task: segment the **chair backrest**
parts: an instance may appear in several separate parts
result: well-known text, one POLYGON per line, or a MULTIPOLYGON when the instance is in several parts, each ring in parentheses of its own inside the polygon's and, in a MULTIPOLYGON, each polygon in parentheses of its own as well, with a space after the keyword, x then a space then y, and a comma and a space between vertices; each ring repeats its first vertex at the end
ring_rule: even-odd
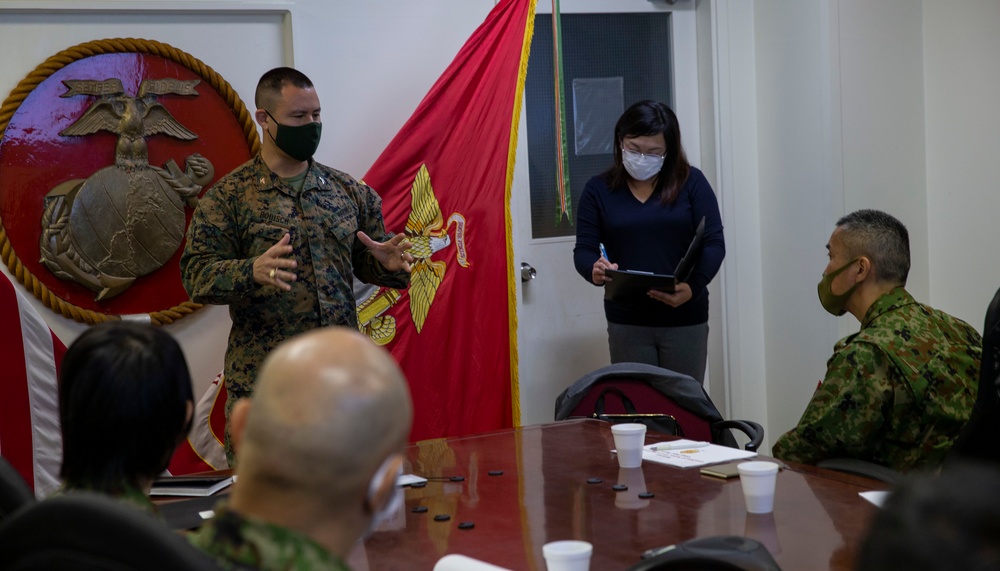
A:
MULTIPOLYGON (((738 446, 729 429, 736 429, 747 435, 751 442, 746 445, 746 450, 756 450, 763 439, 763 428, 753 421, 724 420, 700 383, 691 377, 659 367, 640 363, 616 363, 596 370, 578 379, 558 396, 555 403, 555 421, 573 417, 592 417, 601 394, 610 387, 616 388, 630 400, 638 413, 670 414, 675 417, 684 437, 734 447, 738 446)), ((605 395, 605 413, 622 410, 612 408, 615 397, 605 395)))
POLYGON ((6 571, 77 570, 139 570, 164 571, 180 569, 196 571, 217 571, 221 568, 210 558, 154 517, 109 497, 91 493, 73 492, 51 498, 23 508, 8 519, 0 529, 0 558, 6 571))
POLYGON ((0 456, 0 521, 4 520, 23 506, 36 502, 31 489, 17 470, 4 458, 0 456))
POLYGON ((680 430, 679 435, 695 440, 704 441, 712 441, 711 423, 708 419, 683 408, 667 395, 659 391, 647 382, 628 378, 611 377, 594 382, 568 415, 574 417, 584 417, 591 416, 602 408, 604 413, 617 414, 632 412, 644 414, 665 414, 674 417, 680 430), (634 410, 628 410, 620 394, 634 406, 634 410), (604 406, 598 406, 599 400, 604 406))
POLYGON ((756 540, 739 536, 711 536, 689 540, 662 550, 659 554, 653 555, 630 567, 628 571, 782 571, 765 546, 756 540))
POLYGON ((977 397, 970 419, 950 453, 949 459, 978 459, 1000 464, 1000 289, 998 289, 988 307, 984 321, 982 355, 977 397))

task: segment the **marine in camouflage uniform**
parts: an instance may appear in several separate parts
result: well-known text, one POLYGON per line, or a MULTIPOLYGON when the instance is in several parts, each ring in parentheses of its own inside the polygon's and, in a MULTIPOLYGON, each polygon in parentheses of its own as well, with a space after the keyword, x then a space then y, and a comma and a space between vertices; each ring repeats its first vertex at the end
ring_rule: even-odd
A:
POLYGON ((187 535, 189 542, 215 559, 224 569, 233 569, 236 564, 266 571, 350 571, 345 563, 338 557, 307 537, 292 530, 268 523, 243 517, 238 513, 227 508, 224 501, 216 506, 214 518, 208 520, 199 530, 187 535))
MULTIPOLYGON (((352 283, 352 273, 364 282, 402 289, 410 282, 408 272, 388 272, 355 236, 359 229, 378 242, 393 236, 384 229, 380 198, 371 188, 346 174, 310 160, 301 192, 271 171, 259 154, 216 183, 200 200, 188 229, 186 246, 181 259, 182 283, 194 302, 227 305, 233 322, 225 358, 224 375, 227 394, 227 419, 236 400, 251 395, 257 368, 269 351, 283 340, 303 331, 333 325, 358 326, 352 283), (288 292, 254 282, 253 265, 255 259, 277 243, 286 234, 290 234, 297 278, 288 292)), ((226 432, 227 455, 233 463, 228 422, 226 432)))
POLYGON ((905 289, 897 287, 876 300, 866 312, 859 332, 838 341, 825 376, 796 427, 778 439, 773 448, 774 457, 797 462, 814 463, 827 458, 845 457, 862 459, 903 471, 939 465, 969 418, 976 397, 981 354, 981 338, 974 328, 965 322, 915 301, 905 289))

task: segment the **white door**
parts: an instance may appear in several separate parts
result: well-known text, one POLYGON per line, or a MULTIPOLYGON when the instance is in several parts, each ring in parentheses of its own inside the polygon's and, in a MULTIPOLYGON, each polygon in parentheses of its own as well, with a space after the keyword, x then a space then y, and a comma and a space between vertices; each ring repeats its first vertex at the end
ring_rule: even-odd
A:
POLYGON ((554 402, 559 393, 583 374, 610 363, 603 306, 603 290, 585 281, 575 270, 573 260, 574 236, 531 240, 530 209, 525 116, 522 112, 512 194, 512 213, 514 229, 515 269, 525 263, 536 271, 534 279, 520 282, 518 290, 518 345, 521 421, 523 425, 552 421, 554 417, 554 402))
MULTIPOLYGON (((573 263, 574 236, 533 239, 532 233, 526 114, 522 108, 511 204, 514 236, 515 274, 524 263, 535 270, 535 278, 521 282, 518 291, 518 346, 521 425, 553 421, 555 399, 562 390, 585 373, 610 363, 603 305, 603 290, 588 283, 576 272, 573 263)), ((672 72, 674 109, 681 124, 685 149, 692 164, 698 165, 700 155, 694 10, 694 2, 681 0, 672 6, 643 0, 561 0, 562 14, 578 13, 671 12, 672 72)), ((537 13, 551 13, 551 2, 538 0, 537 13)), ((573 121, 571 94, 567 94, 566 104, 567 122, 573 121)), ((567 141, 569 152, 573 152, 573 141, 567 141)))

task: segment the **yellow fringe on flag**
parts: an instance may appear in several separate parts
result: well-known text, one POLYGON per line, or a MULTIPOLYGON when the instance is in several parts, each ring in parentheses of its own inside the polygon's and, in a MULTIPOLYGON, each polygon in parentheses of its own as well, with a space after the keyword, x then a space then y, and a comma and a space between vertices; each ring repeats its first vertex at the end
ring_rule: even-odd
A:
POLYGON ((517 334, 518 330, 517 307, 517 275, 515 271, 513 244, 512 215, 510 206, 522 102, 534 25, 536 0, 531 0, 526 24, 511 123, 512 125, 509 145, 505 191, 505 218, 508 277, 509 324, 510 346, 512 417, 514 426, 521 426, 517 334))

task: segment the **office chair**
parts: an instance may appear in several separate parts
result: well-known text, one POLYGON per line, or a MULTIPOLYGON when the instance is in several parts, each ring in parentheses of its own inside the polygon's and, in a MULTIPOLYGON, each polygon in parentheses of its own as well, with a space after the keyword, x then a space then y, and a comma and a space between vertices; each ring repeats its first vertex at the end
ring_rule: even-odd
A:
POLYGON ((745 446, 745 450, 756 451, 763 441, 764 431, 760 424, 746 420, 725 420, 701 385, 694 378, 659 367, 640 363, 616 363, 596 370, 578 379, 558 396, 555 403, 555 420, 563 420, 572 417, 586 417, 599 418, 611 415, 653 414, 652 423, 646 423, 650 429, 731 447, 739 447, 730 430, 735 429, 745 434, 749 441, 745 446), (657 428, 657 421, 662 425, 676 425, 677 430, 673 432, 657 428), (664 422, 668 416, 673 418, 673 422, 664 422))
POLYGON ((889 467, 864 460, 853 458, 833 458, 822 460, 816 463, 817 467, 865 477, 891 484, 896 484, 904 477, 901 473, 889 467))
POLYGON ((713 536, 689 540, 673 546, 651 551, 641 562, 629 567, 627 571, 782 571, 765 546, 756 540, 739 536, 713 536))
POLYGON ((2 522, 21 507, 35 502, 34 494, 19 472, 4 458, 0 455, 0 522, 2 522))
POLYGON ((970 419, 952 449, 946 463, 957 459, 968 460, 981 460, 1000 464, 1000 289, 998 289, 989 306, 984 320, 982 356, 977 397, 970 419))
POLYGON ((6 571, 66 571, 131 570, 170 571, 180 569, 196 571, 218 571, 222 567, 152 516, 109 497, 85 492, 72 492, 26 506, 10 517, 0 529, 0 558, 6 571))

